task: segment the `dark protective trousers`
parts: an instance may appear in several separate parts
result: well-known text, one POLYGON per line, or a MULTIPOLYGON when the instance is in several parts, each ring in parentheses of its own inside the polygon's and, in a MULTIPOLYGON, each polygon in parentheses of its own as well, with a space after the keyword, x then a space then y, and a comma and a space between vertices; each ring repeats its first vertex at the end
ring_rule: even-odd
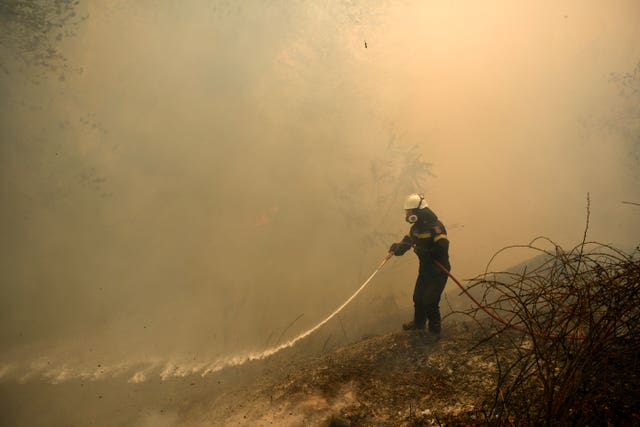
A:
POLYGON ((433 333, 440 333, 441 327, 441 318, 439 306, 440 300, 448 278, 447 274, 444 272, 430 260, 421 260, 419 272, 413 294, 414 310, 414 322, 417 328, 425 328, 428 319, 428 330, 433 333))

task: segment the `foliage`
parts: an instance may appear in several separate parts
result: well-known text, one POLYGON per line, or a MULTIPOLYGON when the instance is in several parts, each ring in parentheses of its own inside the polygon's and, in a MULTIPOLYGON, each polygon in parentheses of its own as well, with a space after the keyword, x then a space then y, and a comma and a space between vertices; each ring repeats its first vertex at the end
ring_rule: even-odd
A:
POLYGON ((631 166, 637 170, 637 167, 640 162, 640 61, 632 71, 621 74, 619 73, 612 73, 609 81, 616 85, 623 102, 622 108, 615 112, 616 116, 615 121, 615 129, 627 140, 629 158, 633 163, 631 166))
POLYGON ((394 239, 399 238, 395 234, 389 233, 385 225, 390 213, 398 213, 401 218, 402 210, 401 198, 413 192, 423 192, 426 178, 433 175, 432 170, 432 164, 424 161, 418 145, 409 146, 396 143, 393 137, 384 152, 370 161, 370 173, 366 179, 361 179, 334 187, 334 192, 339 203, 339 208, 348 227, 356 226, 363 230, 363 245, 370 247, 381 245, 386 247, 394 239))
MULTIPOLYGON (((543 262, 536 267, 520 272, 485 273, 473 281, 471 288, 483 288, 483 305, 514 327, 509 328, 494 322, 485 343, 492 345, 497 369, 497 385, 493 399, 486 401, 484 411, 487 423, 498 425, 528 424, 541 425, 633 424, 640 421, 640 415, 633 407, 640 397, 640 272, 639 248, 631 255, 604 244, 584 242, 567 252, 548 239, 539 238, 526 247, 543 254, 543 262), (534 246, 535 242, 542 239, 551 242, 556 249, 552 252, 534 246)), ((481 308, 474 308, 465 313, 484 325, 481 308)))
MULTIPOLYGON (((67 60, 59 50, 59 43, 66 37, 74 35, 74 28, 79 21, 87 18, 78 18, 76 9, 79 4, 79 0, 3 0, 0 4, 0 48, 19 60, 25 66, 39 70, 39 78, 44 77, 47 71, 63 71, 67 69, 67 60)), ((1 66, 5 73, 9 73, 7 62, 0 62, 1 66)), ((64 80, 64 75, 60 73, 59 78, 64 80)))
POLYGON ((632 71, 622 74, 616 73, 612 73, 610 77, 610 81, 614 83, 618 86, 620 93, 621 97, 631 97, 640 95, 640 61, 632 71))

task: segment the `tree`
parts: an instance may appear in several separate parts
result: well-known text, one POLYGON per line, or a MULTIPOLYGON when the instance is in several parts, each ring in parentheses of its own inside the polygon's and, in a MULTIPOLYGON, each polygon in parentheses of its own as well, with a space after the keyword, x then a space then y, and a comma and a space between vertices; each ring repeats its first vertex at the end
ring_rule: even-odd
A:
POLYGON ((78 18, 76 10, 80 2, 76 0, 1 0, 0 5, 0 49, 3 53, 0 68, 8 75, 12 66, 7 60, 12 59, 17 60, 18 67, 36 70, 36 79, 44 78, 48 72, 58 72, 58 79, 64 80, 64 71, 68 69, 67 60, 59 49, 60 42, 65 38, 75 34, 75 28, 78 23, 87 18, 78 18))
POLYGON ((616 112, 616 116, 614 120, 616 131, 621 133, 628 145, 628 153, 633 163, 631 166, 637 170, 637 167, 640 163, 640 61, 633 70, 624 74, 612 73, 610 79, 612 83, 616 84, 623 102, 623 106, 616 112))

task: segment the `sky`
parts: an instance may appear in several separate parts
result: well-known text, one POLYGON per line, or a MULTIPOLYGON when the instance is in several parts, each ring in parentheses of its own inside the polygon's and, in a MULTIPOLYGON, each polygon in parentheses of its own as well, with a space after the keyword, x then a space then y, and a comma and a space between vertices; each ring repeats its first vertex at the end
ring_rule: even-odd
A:
MULTIPOLYGON (((108 359, 113 363, 190 355, 212 360, 275 343, 277 335, 291 336, 314 325, 350 296, 375 268, 390 247, 408 231, 401 202, 408 193, 421 192, 448 229, 453 274, 464 280, 482 273, 493 253, 508 245, 524 245, 543 235, 569 250, 582 241, 589 213, 588 239, 631 250, 638 244, 638 208, 622 201, 640 202, 636 134, 627 121, 635 100, 624 97, 611 77, 631 72, 640 61, 640 5, 634 1, 495 1, 491 2, 377 1, 140 1, 82 1, 75 10, 79 18, 57 43, 65 64, 52 69, 27 64, 5 43, 0 81, 0 232, 2 239, 0 302, 0 360, 8 373, 18 360, 54 360, 71 365, 108 359)), ((364 332, 381 311, 394 309, 412 316, 411 296, 417 268, 415 255, 392 259, 342 319, 344 333, 364 332)), ((494 262, 502 270, 533 255, 526 251, 510 251, 494 262)), ((453 283, 447 284, 448 296, 459 298, 453 283)))

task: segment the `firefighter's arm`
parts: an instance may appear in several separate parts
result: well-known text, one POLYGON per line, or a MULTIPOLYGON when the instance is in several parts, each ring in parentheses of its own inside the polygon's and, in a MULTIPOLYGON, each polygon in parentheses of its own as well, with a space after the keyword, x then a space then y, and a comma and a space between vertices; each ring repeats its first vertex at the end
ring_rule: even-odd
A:
POLYGON ((449 241, 447 235, 443 233, 434 236, 434 241, 435 245, 434 250, 434 255, 437 259, 442 256, 446 256, 448 253, 449 245, 449 241))
POLYGON ((407 235, 405 235, 401 242, 397 243, 393 243, 388 251, 397 256, 401 256, 405 253, 412 247, 413 243, 412 239, 407 235))

